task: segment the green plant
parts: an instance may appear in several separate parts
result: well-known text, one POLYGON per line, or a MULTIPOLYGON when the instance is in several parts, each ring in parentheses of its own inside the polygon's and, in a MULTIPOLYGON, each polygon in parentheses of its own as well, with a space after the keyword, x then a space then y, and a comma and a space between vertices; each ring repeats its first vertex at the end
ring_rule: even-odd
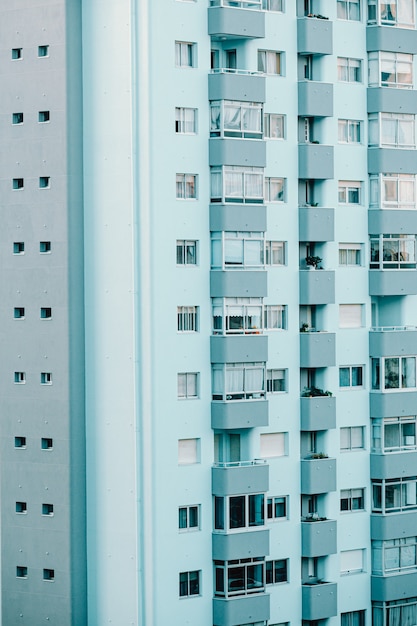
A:
POLYGON ((306 264, 311 266, 317 269, 319 265, 322 261, 322 257, 310 255, 306 257, 306 264))
POLYGON ((318 452, 320 453, 313 453, 308 457, 311 459, 323 459, 328 458, 328 455, 322 452, 318 452))
POLYGON ((303 323, 300 328, 300 332, 308 332, 309 328, 309 324, 307 323, 303 323))
POLYGON ((312 387, 304 387, 302 394, 301 393, 302 397, 319 397, 326 396, 330 397, 332 396, 332 392, 318 388, 314 386, 310 386, 312 387))

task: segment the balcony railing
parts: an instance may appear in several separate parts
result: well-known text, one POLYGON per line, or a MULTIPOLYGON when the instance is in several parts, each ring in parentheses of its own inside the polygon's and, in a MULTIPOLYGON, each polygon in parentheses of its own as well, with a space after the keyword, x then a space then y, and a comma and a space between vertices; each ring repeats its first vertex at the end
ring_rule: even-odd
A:
POLYGON ((246 461, 226 462, 217 462, 213 464, 213 467, 220 468, 246 467, 251 466, 262 465, 266 464, 266 459, 255 459, 246 461))
POLYGON ((386 332, 407 331, 415 331, 417 330, 417 326, 413 326, 409 325, 411 326, 379 326, 371 327, 370 330, 372 332, 386 332))
POLYGON ((253 75, 262 76, 265 74, 262 72, 243 69, 229 68, 212 68, 210 71, 211 74, 230 74, 249 75, 253 75))
POLYGON ((210 0, 210 7, 229 7, 238 8, 249 9, 262 10, 262 4, 261 0, 210 0))

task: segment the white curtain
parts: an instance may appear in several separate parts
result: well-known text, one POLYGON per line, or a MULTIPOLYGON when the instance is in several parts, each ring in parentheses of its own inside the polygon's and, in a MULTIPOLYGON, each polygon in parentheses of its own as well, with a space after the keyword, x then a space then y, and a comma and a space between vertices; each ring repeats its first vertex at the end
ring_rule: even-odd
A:
POLYGON ((226 370, 226 393, 240 393, 244 391, 244 381, 243 368, 231 368, 226 370))
POLYGON ((245 388, 246 392, 255 392, 264 391, 264 370, 262 366, 258 368, 249 368, 245 369, 245 388))
POLYGON ((263 198, 263 175, 260 173, 245 172, 245 198, 263 198))

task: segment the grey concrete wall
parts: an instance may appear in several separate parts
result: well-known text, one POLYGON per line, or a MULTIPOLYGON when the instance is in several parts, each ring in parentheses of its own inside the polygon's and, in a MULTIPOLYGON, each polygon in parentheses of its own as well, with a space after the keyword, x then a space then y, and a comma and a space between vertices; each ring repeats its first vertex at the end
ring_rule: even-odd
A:
POLYGON ((400 574, 382 577, 383 576, 371 576, 371 599, 374 601, 387 601, 398 600, 413 597, 417 588, 417 572, 409 572, 400 574))

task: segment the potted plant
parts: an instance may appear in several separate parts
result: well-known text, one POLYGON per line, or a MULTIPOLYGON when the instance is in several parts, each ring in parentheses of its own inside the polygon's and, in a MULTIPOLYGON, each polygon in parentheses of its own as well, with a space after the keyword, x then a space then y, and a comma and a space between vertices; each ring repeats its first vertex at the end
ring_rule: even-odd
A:
POLYGON ((314 386, 310 386, 312 387, 304 387, 302 394, 301 393, 302 397, 318 397, 327 396, 331 397, 332 396, 332 392, 318 388, 314 386))
POLYGON ((322 258, 318 256, 310 255, 305 258, 307 266, 312 268, 315 269, 319 269, 319 267, 318 267, 322 261, 322 258))
POLYGON ((309 324, 307 323, 303 323, 300 328, 300 332, 306 333, 304 332, 309 332, 309 324))

